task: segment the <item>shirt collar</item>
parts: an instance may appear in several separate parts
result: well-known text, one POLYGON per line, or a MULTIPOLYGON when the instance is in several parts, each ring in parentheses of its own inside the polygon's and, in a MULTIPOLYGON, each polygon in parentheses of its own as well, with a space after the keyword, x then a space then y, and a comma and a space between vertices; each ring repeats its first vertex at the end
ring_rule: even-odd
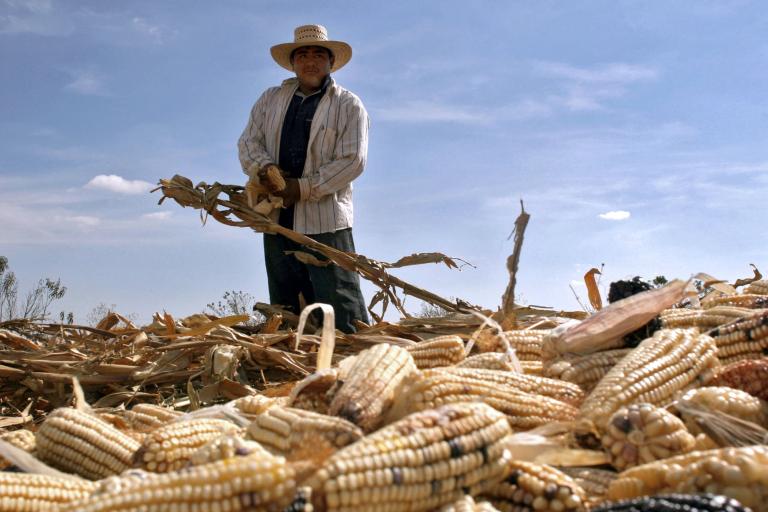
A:
POLYGON ((330 73, 325 79, 320 89, 309 95, 304 95, 298 87, 295 91, 295 94, 303 99, 319 94, 321 95, 324 94, 329 85, 332 83, 332 79, 330 73))

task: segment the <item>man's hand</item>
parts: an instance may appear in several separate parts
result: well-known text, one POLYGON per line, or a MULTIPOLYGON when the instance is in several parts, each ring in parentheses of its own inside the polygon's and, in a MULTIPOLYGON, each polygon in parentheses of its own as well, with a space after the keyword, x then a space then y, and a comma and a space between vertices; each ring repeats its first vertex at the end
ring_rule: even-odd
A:
POLYGON ((272 163, 270 163, 265 165, 256 173, 260 183, 268 189, 270 193, 274 194, 282 190, 285 185, 282 175, 283 174, 279 167, 272 163))
POLYGON ((274 195, 282 198, 284 207, 290 206, 296 203, 300 198, 300 189, 298 180, 290 178, 285 180, 285 188, 281 191, 273 192, 274 195))

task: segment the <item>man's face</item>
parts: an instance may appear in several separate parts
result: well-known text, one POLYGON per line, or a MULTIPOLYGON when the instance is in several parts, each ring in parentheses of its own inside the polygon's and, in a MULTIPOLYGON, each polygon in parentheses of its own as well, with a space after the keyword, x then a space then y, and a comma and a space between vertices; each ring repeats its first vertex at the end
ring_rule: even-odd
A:
POLYGON ((301 47, 294 51, 292 59, 293 68, 301 85, 307 88, 314 90, 319 89, 325 79, 330 73, 333 62, 333 58, 329 54, 328 50, 322 47, 316 46, 301 47))

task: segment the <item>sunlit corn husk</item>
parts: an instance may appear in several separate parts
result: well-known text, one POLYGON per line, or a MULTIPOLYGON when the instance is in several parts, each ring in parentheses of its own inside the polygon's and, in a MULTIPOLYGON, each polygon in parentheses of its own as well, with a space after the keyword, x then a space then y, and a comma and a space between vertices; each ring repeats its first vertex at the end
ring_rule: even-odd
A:
POLYGON ((611 418, 601 441, 604 449, 610 456, 613 467, 620 470, 693 451, 696 443, 694 436, 690 434, 682 421, 667 411, 649 404, 633 404, 618 410, 611 418))

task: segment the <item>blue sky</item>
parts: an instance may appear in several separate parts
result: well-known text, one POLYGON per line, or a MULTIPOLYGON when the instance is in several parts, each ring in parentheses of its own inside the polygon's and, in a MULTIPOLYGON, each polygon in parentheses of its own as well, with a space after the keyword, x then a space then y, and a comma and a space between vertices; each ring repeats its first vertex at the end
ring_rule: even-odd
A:
MULTIPOLYGON (((518 292, 526 303, 578 310, 570 285, 587 301, 581 278, 590 267, 606 264, 601 286, 631 276, 684 278, 701 271, 729 280, 750 276, 749 262, 768 274, 768 247, 764 234, 768 213, 768 5, 759 1, 495 1, 351 2, 233 1, 211 2, 0 0, 0 249, 26 290, 42 276, 60 277, 69 290, 54 309, 72 311, 80 322, 98 303, 116 304, 118 311, 147 320, 155 310, 181 316, 197 312, 229 290, 243 290, 266 302, 267 296, 260 235, 211 222, 202 228, 197 214, 146 192, 158 179, 180 173, 195 181, 243 183, 235 143, 260 92, 289 76, 269 57, 269 46, 292 40, 294 26, 318 22, 353 47, 353 60, 334 78, 361 97, 371 116, 369 159, 365 173, 355 183, 355 237, 360 253, 389 262, 414 252, 439 251, 473 263, 459 272, 434 265, 396 271, 397 276, 435 292, 495 309, 508 281, 504 262, 513 245, 508 239, 522 199, 531 214, 518 275, 518 292)), ((410 298, 406 305, 416 313, 420 302, 410 298)), ((375 289, 365 284, 364 293, 369 300, 375 289)))

